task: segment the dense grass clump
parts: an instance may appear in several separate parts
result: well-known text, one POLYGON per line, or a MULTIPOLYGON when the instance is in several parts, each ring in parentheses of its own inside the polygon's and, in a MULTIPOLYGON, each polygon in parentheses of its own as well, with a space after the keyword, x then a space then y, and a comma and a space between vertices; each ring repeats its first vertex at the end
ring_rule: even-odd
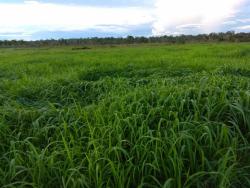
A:
POLYGON ((0 187, 127 187, 179 187, 250 187, 250 44, 187 44, 189 45, 116 47, 97 47, 82 51, 74 48, 32 49, 0 49, 0 187))

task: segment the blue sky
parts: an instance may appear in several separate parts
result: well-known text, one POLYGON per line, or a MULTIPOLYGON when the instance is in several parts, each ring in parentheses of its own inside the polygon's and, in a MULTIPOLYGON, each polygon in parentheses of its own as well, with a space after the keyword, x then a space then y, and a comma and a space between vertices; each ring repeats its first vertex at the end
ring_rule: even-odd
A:
POLYGON ((0 0, 0 39, 15 39, 34 40, 56 38, 103 37, 124 37, 128 35, 140 36, 165 35, 192 34, 216 32, 223 32, 231 30, 238 32, 250 32, 250 0, 118 0, 70 0, 66 1, 56 0, 0 0))

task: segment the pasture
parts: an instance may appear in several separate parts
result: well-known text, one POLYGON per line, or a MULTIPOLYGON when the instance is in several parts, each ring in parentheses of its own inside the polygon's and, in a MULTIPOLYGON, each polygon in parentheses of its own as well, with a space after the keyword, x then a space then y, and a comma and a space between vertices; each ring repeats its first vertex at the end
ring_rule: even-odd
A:
POLYGON ((250 187, 250 43, 211 43, 209 44, 147 45, 114 46, 39 48, 0 48, 0 187, 87 187, 91 188, 112 187, 128 188, 137 187, 163 187, 167 188, 198 187, 250 187))

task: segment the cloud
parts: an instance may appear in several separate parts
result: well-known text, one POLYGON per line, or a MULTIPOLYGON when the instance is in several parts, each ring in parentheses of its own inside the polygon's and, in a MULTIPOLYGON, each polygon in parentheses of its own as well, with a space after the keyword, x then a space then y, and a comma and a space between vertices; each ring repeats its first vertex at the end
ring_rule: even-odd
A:
POLYGON ((37 0, 38 2, 45 3, 65 4, 78 5, 83 5, 98 6, 113 7, 130 6, 138 6, 142 7, 148 6, 152 6, 154 2, 154 0, 69 0, 65 1, 59 0, 37 0))
POLYGON ((242 19, 237 19, 238 22, 245 23, 250 23, 250 18, 246 18, 242 19))
POLYGON ((182 24, 184 25, 179 25, 175 27, 178 29, 183 29, 181 30, 186 29, 192 29, 199 28, 203 25, 201 24, 182 24))
POLYGON ((221 24, 226 25, 235 25, 239 22, 232 20, 228 20, 230 21, 225 21, 221 24))
POLYGON ((152 9, 136 7, 119 7, 113 8, 105 7, 83 6, 57 4, 49 3, 43 3, 32 0, 33 1, 26 1, 23 3, 16 4, 0 3, 0 18, 7 18, 5 19, 0 19, 0 33, 25 32, 32 33, 42 31, 72 31, 99 28, 97 29, 118 31, 131 28, 130 27, 147 24, 153 21, 151 10, 152 9))
MULTIPOLYGON (((248 31, 248 27, 243 25, 249 25, 249 10, 242 6, 249 0, 127 0, 129 1, 121 0, 123 6, 112 6, 108 7, 103 6, 106 0, 99 5, 97 0, 92 0, 92 6, 85 4, 88 1, 71 0, 64 2, 57 0, 29 0, 4 3, 0 0, 0 37, 5 38, 20 38, 31 39, 34 35, 38 38, 38 33, 46 33, 46 38, 51 32, 51 36, 55 37, 54 33, 77 33, 77 36, 81 36, 78 32, 86 32, 92 34, 92 36, 100 36, 100 33, 109 33, 115 36, 124 36, 129 34, 158 35, 171 34, 175 35, 182 34, 188 34, 205 33, 230 30, 243 31, 248 31), (143 3, 141 7, 127 7, 125 2, 133 2, 136 6, 139 2, 143 3), (245 11, 240 17, 236 16, 240 10, 245 11), (152 6, 144 6, 143 2, 152 3, 152 6), (79 4, 73 4, 73 2, 82 2, 79 4)), ((107 4, 111 5, 110 2, 118 1, 112 0, 107 4)))
POLYGON ((206 33, 211 32, 218 29, 223 22, 229 19, 234 17, 238 11, 238 8, 247 0, 156 0, 155 3, 156 13, 155 11, 156 20, 153 26, 152 34, 156 35, 160 35, 178 33, 183 33, 183 26, 196 26, 191 28, 194 29, 198 32, 206 33))
POLYGON ((250 32, 250 25, 242 25, 244 26, 239 26, 234 28, 234 30, 236 30, 238 32, 244 31, 245 32, 250 32))

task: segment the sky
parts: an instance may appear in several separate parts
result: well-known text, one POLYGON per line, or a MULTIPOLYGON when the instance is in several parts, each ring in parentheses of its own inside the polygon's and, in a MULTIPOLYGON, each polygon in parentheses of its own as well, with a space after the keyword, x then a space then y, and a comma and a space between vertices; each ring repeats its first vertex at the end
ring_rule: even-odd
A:
POLYGON ((233 31, 238 32, 250 32, 250 0, 69 0, 65 1, 57 0, 0 0, 0 40, 9 40, 16 39, 29 40, 69 38, 104 37, 124 37, 129 35, 138 36, 154 36, 169 35, 192 34, 233 31))

